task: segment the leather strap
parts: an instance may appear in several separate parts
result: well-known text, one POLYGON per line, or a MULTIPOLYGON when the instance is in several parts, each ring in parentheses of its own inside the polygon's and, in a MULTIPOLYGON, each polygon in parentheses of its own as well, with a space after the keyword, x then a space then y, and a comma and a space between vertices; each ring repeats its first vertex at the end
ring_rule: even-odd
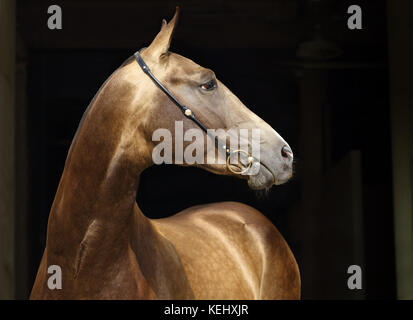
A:
POLYGON ((150 69, 143 59, 140 54, 140 49, 134 55, 139 65, 145 74, 147 74, 151 79, 168 97, 177 107, 181 110, 185 117, 191 120, 195 123, 207 134, 216 141, 219 150, 225 150, 227 159, 232 153, 232 149, 226 147, 226 143, 222 141, 215 135, 211 133, 195 115, 190 108, 180 103, 172 93, 153 75, 150 69))

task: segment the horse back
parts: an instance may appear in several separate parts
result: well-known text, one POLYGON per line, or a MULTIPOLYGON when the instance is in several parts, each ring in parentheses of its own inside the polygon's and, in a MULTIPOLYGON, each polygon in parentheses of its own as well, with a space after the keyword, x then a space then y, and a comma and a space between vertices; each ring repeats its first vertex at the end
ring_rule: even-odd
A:
POLYGON ((300 295, 300 280, 298 267, 295 259, 288 245, 276 227, 261 213, 255 209, 242 203, 232 202, 221 202, 189 208, 171 217, 163 219, 153 220, 155 227, 172 245, 179 259, 186 277, 196 299, 298 299, 300 295))

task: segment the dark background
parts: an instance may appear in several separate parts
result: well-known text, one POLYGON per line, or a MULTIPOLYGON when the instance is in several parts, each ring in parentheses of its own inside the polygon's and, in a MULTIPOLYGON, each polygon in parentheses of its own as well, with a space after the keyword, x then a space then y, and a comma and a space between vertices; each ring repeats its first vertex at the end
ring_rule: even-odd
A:
POLYGON ((201 65, 213 69, 217 75, 248 107, 271 125, 292 146, 296 159, 294 178, 287 184, 274 188, 266 195, 251 192, 244 181, 210 174, 199 169, 170 166, 154 166, 143 173, 137 201, 144 213, 151 218, 166 217, 195 204, 232 200, 246 203, 256 208, 272 220, 290 245, 301 270, 303 299, 359 299, 396 298, 395 252, 394 248, 389 94, 387 46, 386 3, 381 0, 356 2, 363 8, 363 29, 351 31, 347 27, 349 1, 276 0, 272 1, 105 1, 17 1, 18 61, 20 73, 16 90, 26 90, 28 96, 19 101, 27 106, 25 117, 26 125, 20 140, 27 146, 27 215, 22 217, 26 238, 17 245, 21 261, 16 268, 26 275, 18 279, 16 297, 25 298, 29 294, 45 244, 47 219, 69 147, 83 113, 99 87, 122 62, 140 48, 148 45, 159 30, 162 18, 171 19, 177 4, 181 5, 181 18, 170 50, 192 59, 201 65), (304 42, 314 40, 317 34, 333 45, 335 57, 327 58, 324 51, 306 59, 297 57, 297 51, 304 42), (363 272, 363 289, 352 291, 347 288, 347 267, 354 264, 361 265, 363 272), (47 7, 52 4, 60 4, 63 14, 63 30, 47 29, 47 7))

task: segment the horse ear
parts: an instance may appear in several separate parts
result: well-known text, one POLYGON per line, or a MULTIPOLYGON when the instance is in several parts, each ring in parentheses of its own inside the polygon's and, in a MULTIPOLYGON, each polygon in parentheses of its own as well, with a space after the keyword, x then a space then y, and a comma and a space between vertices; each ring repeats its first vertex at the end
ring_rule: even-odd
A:
POLYGON ((162 22, 161 29, 160 31, 150 45, 146 50, 153 58, 158 59, 167 53, 169 49, 173 34, 177 24, 179 15, 179 7, 176 7, 176 10, 174 16, 168 24, 164 19, 162 22))
POLYGON ((165 19, 162 19, 161 27, 161 31, 165 26, 166 28, 167 22, 165 19))

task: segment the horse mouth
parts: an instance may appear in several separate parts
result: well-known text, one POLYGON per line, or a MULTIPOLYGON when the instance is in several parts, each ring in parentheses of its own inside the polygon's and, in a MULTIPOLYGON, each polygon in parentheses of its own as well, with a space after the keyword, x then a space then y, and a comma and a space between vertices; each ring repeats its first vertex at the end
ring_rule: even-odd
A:
POLYGON ((260 166, 259 170, 257 174, 248 176, 248 184, 251 189, 256 190, 268 189, 269 188, 273 185, 278 185, 277 181, 276 176, 273 172, 273 171, 268 168, 263 162, 258 162, 259 167, 260 166))
POLYGON ((248 184, 251 189, 258 190, 266 189, 270 188, 274 185, 279 185, 283 184, 289 180, 292 176, 292 168, 286 168, 289 170, 284 170, 278 174, 272 170, 264 163, 261 161, 257 163, 260 167, 257 174, 248 176, 248 184))

